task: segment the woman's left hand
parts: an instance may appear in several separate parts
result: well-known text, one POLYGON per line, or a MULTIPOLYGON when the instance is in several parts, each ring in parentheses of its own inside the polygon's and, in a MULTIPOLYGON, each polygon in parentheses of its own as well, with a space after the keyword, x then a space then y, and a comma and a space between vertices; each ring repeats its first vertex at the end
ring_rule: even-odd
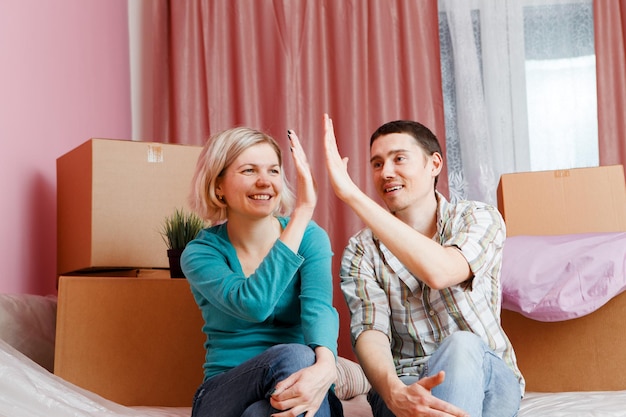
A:
POLYGON ((304 413, 306 417, 312 417, 316 414, 330 387, 336 380, 337 376, 337 370, 334 355, 327 349, 319 346, 316 350, 317 359, 315 364, 309 367, 301 369, 278 383, 270 399, 271 406, 277 409, 286 411, 274 414, 275 417, 294 417, 304 413), (319 351, 323 349, 323 355, 319 351))
POLYGON ((290 141, 290 147, 297 174, 296 207, 296 209, 303 208, 314 209, 317 201, 317 193, 316 186, 306 155, 298 137, 293 130, 288 130, 288 137, 290 141))

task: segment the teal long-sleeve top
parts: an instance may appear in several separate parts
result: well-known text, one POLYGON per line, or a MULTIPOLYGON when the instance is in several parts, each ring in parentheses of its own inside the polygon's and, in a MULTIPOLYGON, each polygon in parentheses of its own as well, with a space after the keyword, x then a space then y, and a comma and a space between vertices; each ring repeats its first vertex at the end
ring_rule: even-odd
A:
MULTIPOLYGON (((328 234, 312 220, 307 226, 297 254, 292 251, 282 241, 277 240, 256 271, 247 278, 244 274, 234 249, 228 238, 226 223, 204 229, 185 249, 181 258, 181 266, 190 285, 192 293, 201 311, 204 321, 203 331, 206 336, 206 361, 204 367, 205 380, 215 375, 233 368, 277 344, 290 343, 306 344, 313 349, 319 346, 327 347, 337 356, 338 314, 332 304, 333 291, 331 261, 333 256, 328 234)), ((285 217, 278 217, 283 229, 290 220, 285 217)))

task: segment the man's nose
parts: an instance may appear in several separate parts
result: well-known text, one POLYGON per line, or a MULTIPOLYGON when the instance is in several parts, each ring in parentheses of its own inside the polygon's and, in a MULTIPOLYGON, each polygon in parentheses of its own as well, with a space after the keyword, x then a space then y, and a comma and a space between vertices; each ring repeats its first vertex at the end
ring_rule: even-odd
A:
POLYGON ((395 169, 392 163, 386 162, 382 165, 381 169, 380 174, 382 178, 391 178, 395 176, 395 169))

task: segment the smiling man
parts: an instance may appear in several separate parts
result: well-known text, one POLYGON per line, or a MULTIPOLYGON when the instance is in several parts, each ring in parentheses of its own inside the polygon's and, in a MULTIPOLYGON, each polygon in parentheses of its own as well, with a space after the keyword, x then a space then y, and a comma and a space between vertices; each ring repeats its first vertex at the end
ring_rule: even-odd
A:
POLYGON ((449 202, 435 188, 443 166, 442 152, 438 140, 428 128, 414 121, 400 120, 387 123, 378 128, 370 138, 371 168, 375 187, 387 208, 381 207, 354 184, 347 171, 347 158, 342 159, 338 151, 332 120, 325 114, 325 144, 328 174, 335 192, 362 219, 366 227, 351 238, 343 254, 341 266, 341 287, 351 314, 351 331, 355 352, 372 386, 368 398, 375 417, 456 416, 516 416, 524 390, 524 380, 517 366, 514 351, 500 324, 501 295, 500 276, 502 250, 505 237, 505 224, 496 208, 476 201, 449 202))

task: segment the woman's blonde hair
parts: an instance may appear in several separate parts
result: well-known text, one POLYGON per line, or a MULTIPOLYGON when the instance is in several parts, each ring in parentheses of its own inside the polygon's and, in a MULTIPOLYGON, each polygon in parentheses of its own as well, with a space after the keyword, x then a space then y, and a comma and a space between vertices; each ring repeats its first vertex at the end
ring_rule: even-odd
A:
POLYGON ((204 146, 198 158, 195 172, 192 181, 192 189, 189 199, 190 207, 202 218, 212 224, 221 223, 227 219, 227 205, 218 199, 215 190, 217 180, 239 155, 247 149, 253 146, 266 143, 272 146, 277 154, 281 171, 281 178, 284 184, 279 203, 275 215, 288 215, 293 209, 295 198, 284 175, 282 153, 278 143, 270 136, 260 131, 244 127, 237 127, 222 131, 210 137, 204 146))

